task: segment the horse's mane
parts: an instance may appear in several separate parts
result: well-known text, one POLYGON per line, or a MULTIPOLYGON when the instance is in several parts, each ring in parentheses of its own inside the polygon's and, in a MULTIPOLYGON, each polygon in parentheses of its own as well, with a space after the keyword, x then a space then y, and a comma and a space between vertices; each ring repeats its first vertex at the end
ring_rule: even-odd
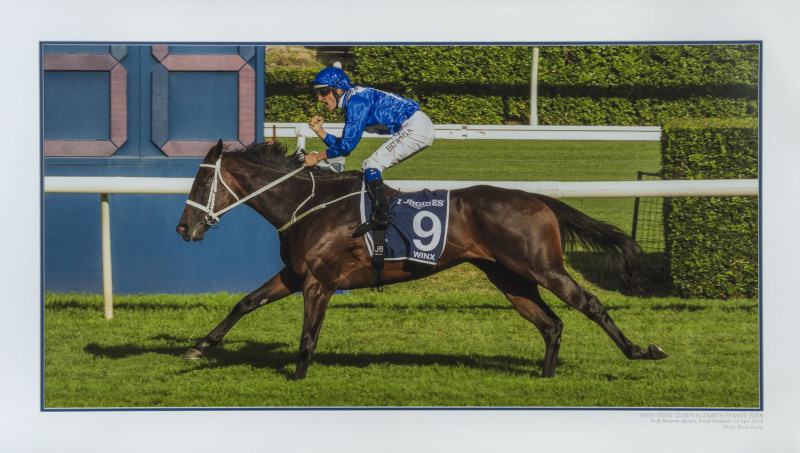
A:
MULTIPOLYGON (((244 148, 225 151, 228 153, 232 153, 245 160, 260 165, 275 165, 286 169, 293 170, 302 167, 304 152, 299 150, 293 153, 287 154, 287 148, 286 143, 270 140, 264 142, 252 144, 244 148)), ((356 176, 360 178, 359 171, 347 171, 343 173, 335 173, 329 170, 315 168, 307 170, 314 173, 315 177, 332 178, 337 178, 347 176, 356 176)))
POLYGON ((289 169, 295 169, 300 167, 302 163, 302 158, 296 153, 287 155, 287 146, 283 143, 271 140, 268 140, 264 142, 251 144, 245 148, 229 151, 246 160, 258 164, 269 164, 278 166, 289 169))

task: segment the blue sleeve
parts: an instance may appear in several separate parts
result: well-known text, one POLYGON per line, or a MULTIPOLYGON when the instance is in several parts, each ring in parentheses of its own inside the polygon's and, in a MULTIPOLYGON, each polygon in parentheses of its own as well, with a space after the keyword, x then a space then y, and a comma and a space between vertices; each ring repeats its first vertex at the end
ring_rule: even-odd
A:
POLYGON ((329 147, 333 146, 336 142, 337 141, 336 137, 331 134, 328 133, 323 140, 324 144, 328 146, 329 147))
POLYGON ((348 156, 353 149, 357 146, 363 134, 369 112, 369 105, 367 100, 355 97, 352 97, 347 107, 347 118, 343 130, 342 137, 337 140, 333 144, 329 144, 328 139, 331 135, 326 136, 324 142, 330 146, 326 153, 328 157, 348 156))

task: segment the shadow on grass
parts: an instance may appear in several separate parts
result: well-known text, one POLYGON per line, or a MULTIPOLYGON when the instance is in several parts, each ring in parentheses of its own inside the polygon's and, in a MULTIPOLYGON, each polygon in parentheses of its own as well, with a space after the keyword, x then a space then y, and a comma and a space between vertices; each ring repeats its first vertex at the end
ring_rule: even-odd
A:
POLYGON ((180 357, 186 349, 186 347, 170 346, 152 347, 130 344, 126 344, 111 346, 102 346, 95 343, 90 343, 84 349, 85 352, 96 357, 115 359, 121 359, 133 356, 138 356, 150 353, 180 357))
POLYGON ((503 306, 494 304, 464 305, 452 304, 422 304, 416 305, 388 303, 360 302, 354 303, 338 302, 330 304, 330 309, 378 309, 382 311, 388 310, 405 312, 411 310, 424 311, 422 310, 451 311, 488 310, 515 310, 513 306, 509 303, 503 306))
MULTIPOLYGON (((491 370, 509 374, 538 376, 544 359, 528 360, 517 357, 502 355, 480 355, 405 353, 396 352, 384 353, 358 353, 318 352, 312 356, 312 370, 314 364, 326 366, 364 368, 374 365, 415 366, 429 366, 436 365, 452 367, 468 367, 483 370, 491 370)), ((191 373, 199 370, 220 369, 243 365, 259 369, 271 369, 287 378, 292 378, 298 353, 290 350, 290 345, 283 343, 248 342, 235 349, 227 348, 222 344, 207 349, 205 357, 197 361, 197 365, 181 373, 191 373)), ((120 359, 152 353, 171 356, 179 361, 187 346, 150 347, 132 344, 126 344, 111 346, 103 346, 92 343, 83 348, 86 352, 97 357, 120 359)))
MULTIPOLYGON (((375 365, 406 366, 428 366, 437 365, 451 367, 466 367, 484 370, 491 370, 503 373, 522 375, 538 374, 535 370, 541 368, 542 360, 526 360, 516 357, 497 355, 490 356, 480 355, 405 353, 398 352, 382 353, 357 353, 317 352, 312 357, 312 369, 315 364, 319 365, 339 367, 365 368, 375 365)), ((284 349, 288 345, 255 343, 248 343, 245 347, 235 350, 220 349, 208 352, 206 358, 210 361, 199 368, 205 369, 222 368, 234 365, 249 365, 255 368, 269 368, 288 378, 292 378, 298 354, 284 349)))
MULTIPOLYGON (((116 300, 113 307, 118 310, 142 311, 165 310, 209 309, 209 306, 201 302, 179 302, 141 301, 129 302, 116 300)), ((102 298, 96 301, 85 298, 63 298, 55 300, 47 300, 45 303, 45 308, 51 310, 78 309, 89 309, 91 310, 101 308, 103 303, 102 298)))
MULTIPOLYGON (((624 294, 629 292, 619 270, 607 256, 599 252, 573 251, 566 255, 566 263, 578 272, 588 281, 604 290, 620 292, 624 294)), ((645 257, 645 269, 641 276, 642 280, 641 285, 642 297, 665 297, 669 295, 669 289, 663 261, 663 254, 656 254, 648 253, 645 257)))

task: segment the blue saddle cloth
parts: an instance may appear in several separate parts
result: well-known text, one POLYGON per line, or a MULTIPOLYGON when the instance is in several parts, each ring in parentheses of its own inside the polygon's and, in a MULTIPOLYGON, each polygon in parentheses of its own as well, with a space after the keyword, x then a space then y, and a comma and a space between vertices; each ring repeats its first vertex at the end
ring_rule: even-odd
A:
MULTIPOLYGON (((432 265, 436 264, 444 249, 446 241, 449 216, 449 190, 441 190, 431 191, 427 189, 419 192, 407 193, 399 193, 390 199, 389 227, 386 231, 386 241, 385 260, 394 261, 408 260, 432 265)), ((361 196, 361 217, 363 223, 371 216, 371 198, 364 192, 361 196)), ((373 241, 372 232, 368 232, 364 237, 371 255, 373 250, 373 241)))

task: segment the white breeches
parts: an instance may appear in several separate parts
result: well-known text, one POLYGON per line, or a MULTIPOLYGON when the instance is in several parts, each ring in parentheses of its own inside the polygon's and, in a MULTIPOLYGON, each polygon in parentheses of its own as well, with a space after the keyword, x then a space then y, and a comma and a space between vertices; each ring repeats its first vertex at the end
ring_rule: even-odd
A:
POLYGON ((362 164, 361 169, 374 168, 382 172, 428 147, 433 143, 435 132, 433 123, 427 115, 421 111, 417 111, 402 124, 402 128, 383 144, 369 157, 362 164))

